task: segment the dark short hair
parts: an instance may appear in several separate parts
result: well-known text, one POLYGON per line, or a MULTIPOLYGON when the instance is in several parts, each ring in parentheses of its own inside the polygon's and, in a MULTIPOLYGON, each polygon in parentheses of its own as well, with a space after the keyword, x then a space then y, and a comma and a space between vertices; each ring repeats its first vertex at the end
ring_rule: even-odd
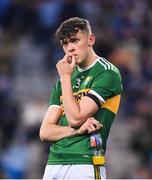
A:
POLYGON ((76 34, 80 31, 88 33, 88 34, 91 33, 91 28, 88 20, 86 20, 81 18, 75 17, 71 17, 73 18, 70 18, 66 20, 61 24, 57 30, 55 35, 58 40, 62 41, 66 39, 71 37, 72 36, 76 34))

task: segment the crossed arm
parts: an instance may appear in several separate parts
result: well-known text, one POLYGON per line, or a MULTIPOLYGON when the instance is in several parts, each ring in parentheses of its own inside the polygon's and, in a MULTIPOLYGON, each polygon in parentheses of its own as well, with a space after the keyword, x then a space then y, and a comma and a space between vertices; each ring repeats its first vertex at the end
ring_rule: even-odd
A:
POLYGON ((62 138, 78 134, 81 134, 90 133, 97 130, 101 128, 102 126, 98 121, 93 118, 88 118, 86 122, 78 129, 76 130, 73 128, 69 126, 62 126, 58 125, 59 118, 61 117, 61 109, 57 107, 53 106, 49 106, 47 111, 45 115, 40 129, 40 133, 39 133, 41 141, 45 141, 43 140, 50 141, 56 141, 62 139, 62 138))
POLYGON ((66 77, 61 79, 62 89, 63 100, 64 110, 67 117, 68 122, 71 127, 78 127, 82 125, 88 118, 92 116, 98 111, 98 107, 96 103, 90 97, 84 96, 81 100, 79 104, 75 99, 73 95, 71 84, 71 79, 70 77, 66 77))
POLYGON ((63 99, 64 110, 66 115, 69 126, 62 126, 58 124, 59 120, 62 114, 62 111, 60 107, 52 106, 49 107, 44 117, 40 130, 40 137, 41 141, 47 140, 48 141, 56 141, 66 137, 78 134, 81 134, 90 133, 97 130, 101 128, 102 126, 98 121, 93 118, 92 117, 98 109, 97 105, 91 98, 87 97, 83 97, 79 104, 78 104, 74 98, 71 86, 71 81, 70 77, 69 79, 65 78, 67 79, 61 81, 62 85, 62 94, 64 98, 63 99), (79 127, 79 129, 75 129, 74 127, 79 127))
POLYGON ((75 99, 73 95, 71 81, 71 75, 75 66, 75 59, 73 58, 71 64, 67 63, 66 57, 65 57, 57 63, 57 68, 60 76, 61 82, 63 101, 64 110, 66 115, 69 126, 59 126, 58 122, 62 114, 61 109, 57 107, 53 106, 49 107, 46 113, 40 129, 40 138, 41 140, 56 141, 66 137, 78 134, 90 133, 96 130, 101 128, 102 126, 98 121, 93 118, 89 118, 92 117, 98 110, 98 106, 95 101, 90 98, 86 96, 81 99, 80 103, 78 103, 75 99), (75 130, 74 127, 79 127, 79 129, 75 130))
POLYGON ((73 94, 72 86, 71 81, 71 77, 75 67, 76 63, 75 57, 73 55, 72 57, 70 65, 67 61, 68 54, 67 56, 66 54, 65 57, 57 63, 57 69, 60 76, 61 86, 62 90, 63 102, 64 109, 68 122, 71 127, 78 127, 82 125, 87 119, 95 114, 98 110, 98 106, 94 100, 89 97, 85 96, 81 99, 80 103, 77 102, 74 97, 73 94))

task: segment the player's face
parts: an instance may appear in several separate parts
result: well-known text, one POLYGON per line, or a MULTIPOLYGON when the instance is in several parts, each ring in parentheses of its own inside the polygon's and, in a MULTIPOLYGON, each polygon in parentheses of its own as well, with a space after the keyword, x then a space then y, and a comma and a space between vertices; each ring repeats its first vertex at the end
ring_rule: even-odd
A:
POLYGON ((64 41, 62 43, 63 49, 65 53, 65 54, 69 54, 69 56, 70 56, 74 55, 76 60, 76 64, 81 65, 85 64, 84 60, 85 61, 86 61, 88 57, 90 49, 90 47, 94 44, 95 38, 93 34, 89 35, 87 33, 79 31, 76 35, 72 36, 64 41))

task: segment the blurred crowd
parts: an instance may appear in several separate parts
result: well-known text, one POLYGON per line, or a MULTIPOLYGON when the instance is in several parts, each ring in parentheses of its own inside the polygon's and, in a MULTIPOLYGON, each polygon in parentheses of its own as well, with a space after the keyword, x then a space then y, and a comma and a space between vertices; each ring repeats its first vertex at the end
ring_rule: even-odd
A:
MULTIPOLYGON (((63 52, 54 36, 56 29, 60 23, 68 18, 75 16, 81 17, 89 20, 96 38, 95 51, 101 56, 105 57, 119 68, 123 79, 123 96, 117 122, 117 127, 120 138, 122 135, 119 123, 124 125, 129 136, 126 147, 131 154, 136 155, 137 161, 136 165, 129 169, 125 169, 113 175, 109 173, 109 178, 143 178, 145 179, 152 178, 152 94, 152 0, 52 0, 0 0, 0 178, 41 178, 42 176, 47 157, 49 143, 41 143, 38 135, 41 122, 48 105, 50 91, 55 82, 58 77, 55 66, 56 62, 63 56, 63 52)), ((121 167, 126 159, 124 155, 122 162, 121 167)), ((117 146, 117 151, 121 151, 121 147, 117 146)), ((107 152, 113 153, 112 149, 107 152)))

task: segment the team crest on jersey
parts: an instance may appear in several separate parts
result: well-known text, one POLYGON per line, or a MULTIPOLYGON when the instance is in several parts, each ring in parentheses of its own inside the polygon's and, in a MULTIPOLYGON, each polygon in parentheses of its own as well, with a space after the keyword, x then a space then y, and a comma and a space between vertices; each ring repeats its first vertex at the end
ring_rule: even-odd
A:
POLYGON ((93 77, 89 76, 85 79, 84 84, 85 85, 89 84, 88 83, 92 78, 93 77))

